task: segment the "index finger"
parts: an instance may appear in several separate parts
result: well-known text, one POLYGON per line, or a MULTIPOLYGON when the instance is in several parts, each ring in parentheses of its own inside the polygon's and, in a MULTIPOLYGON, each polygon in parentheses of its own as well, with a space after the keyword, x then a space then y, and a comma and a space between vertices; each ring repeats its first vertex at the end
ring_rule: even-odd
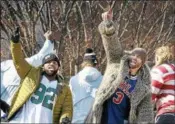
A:
POLYGON ((18 25, 15 30, 15 33, 19 33, 19 29, 20 29, 18 25))

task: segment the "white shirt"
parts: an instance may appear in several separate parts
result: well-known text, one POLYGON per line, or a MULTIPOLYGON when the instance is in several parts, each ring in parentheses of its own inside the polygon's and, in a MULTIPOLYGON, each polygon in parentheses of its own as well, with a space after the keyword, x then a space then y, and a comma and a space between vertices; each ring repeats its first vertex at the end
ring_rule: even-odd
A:
MULTIPOLYGON (((8 60, 1 62, 1 94, 1 99, 8 103, 10 105, 11 105, 11 101, 20 83, 20 78, 17 73, 15 67, 13 63, 13 60, 8 60)), ((53 52, 54 50, 54 45, 51 41, 47 40, 46 40, 43 47, 42 48, 39 52, 39 53, 29 58, 26 58, 26 61, 30 64, 35 67, 42 65, 42 60, 44 56, 48 54, 53 52)), ((4 115, 2 110, 1 113, 1 118, 4 115)))
POLYGON ((57 95, 57 80, 51 81, 50 81, 44 76, 43 76, 38 89, 37 89, 29 99, 23 106, 22 108, 14 118, 9 122, 12 123, 52 123, 53 121, 53 109, 56 101, 57 95))

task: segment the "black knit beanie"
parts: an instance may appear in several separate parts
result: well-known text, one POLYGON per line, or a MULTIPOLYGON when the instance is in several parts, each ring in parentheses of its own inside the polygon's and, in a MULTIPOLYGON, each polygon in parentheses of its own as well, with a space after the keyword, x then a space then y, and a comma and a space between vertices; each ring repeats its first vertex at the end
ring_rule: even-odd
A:
POLYGON ((52 60, 53 60, 57 61, 58 65, 59 66, 60 66, 60 62, 58 56, 53 53, 49 53, 51 54, 48 54, 44 57, 42 61, 42 65, 43 65, 48 62, 52 60))
POLYGON ((90 60, 95 64, 99 63, 97 61, 96 55, 91 48, 87 48, 85 53, 84 56, 83 60, 90 60))

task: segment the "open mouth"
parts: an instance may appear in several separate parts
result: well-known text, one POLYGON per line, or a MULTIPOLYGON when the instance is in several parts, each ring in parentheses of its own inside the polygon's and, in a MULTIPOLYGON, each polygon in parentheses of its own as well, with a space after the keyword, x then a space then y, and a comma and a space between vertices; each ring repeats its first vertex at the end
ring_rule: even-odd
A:
POLYGON ((47 68, 51 71, 52 71, 56 70, 52 67, 47 68))
POLYGON ((130 62, 130 64, 131 66, 136 65, 137 61, 132 59, 130 62))

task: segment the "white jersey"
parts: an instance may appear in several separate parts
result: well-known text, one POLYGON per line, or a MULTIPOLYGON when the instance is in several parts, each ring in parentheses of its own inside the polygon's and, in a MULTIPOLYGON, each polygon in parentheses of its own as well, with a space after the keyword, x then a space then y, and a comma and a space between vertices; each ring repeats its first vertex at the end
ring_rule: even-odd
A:
POLYGON ((44 76, 43 76, 39 86, 38 88, 33 94, 30 98, 23 106, 15 116, 10 122, 11 123, 52 123, 53 121, 53 109, 56 101, 57 95, 57 80, 51 81, 50 81, 44 76))
MULTIPOLYGON (((1 82, 0 80, 1 86, 1 99, 10 105, 13 97, 19 86, 20 82, 20 78, 17 73, 15 67, 13 63, 13 60, 7 60, 2 62, 1 63, 1 82)), ((41 50, 36 54, 29 58, 26 58, 26 61, 31 65, 35 67, 41 66, 42 64, 42 60, 44 56, 50 53, 54 52, 54 45, 50 40, 46 40, 41 50)), ((1 118, 4 114, 3 111, 1 111, 1 118)))

